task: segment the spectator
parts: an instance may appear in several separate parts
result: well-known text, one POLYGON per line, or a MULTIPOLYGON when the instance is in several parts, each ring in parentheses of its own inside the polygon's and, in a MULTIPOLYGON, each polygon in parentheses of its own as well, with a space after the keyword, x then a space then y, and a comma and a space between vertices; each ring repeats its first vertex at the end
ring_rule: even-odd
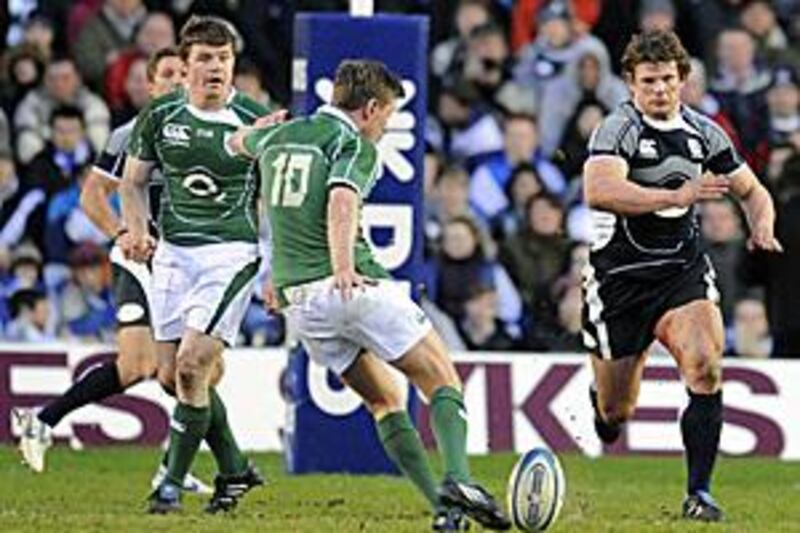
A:
POLYGON ((54 109, 62 105, 73 105, 82 111, 87 134, 94 150, 101 149, 109 135, 110 117, 108 109, 103 100, 81 85, 81 81, 72 59, 63 55, 52 60, 46 68, 44 86, 29 92, 19 104, 14 117, 14 124, 17 134, 16 152, 20 162, 27 165, 44 146, 51 133, 49 128, 50 118, 54 109))
POLYGON ((441 226, 449 221, 459 217, 467 217, 475 221, 475 214, 468 201, 469 189, 469 176, 463 168, 458 166, 451 166, 444 169, 437 180, 434 195, 426 206, 428 213, 428 223, 433 225, 429 235, 433 239, 438 239, 441 235, 441 226))
POLYGON ((504 120, 504 151, 491 157, 473 173, 470 183, 470 202, 483 219, 494 226, 499 221, 495 218, 511 206, 505 194, 506 186, 511 176, 513 168, 522 163, 532 163, 548 192, 559 195, 565 191, 565 180, 559 169, 544 156, 540 148, 536 120, 534 116, 521 114, 508 114, 504 120))
MULTIPOLYGON (((511 41, 512 49, 516 53, 524 46, 536 38, 537 34, 538 16, 539 11, 548 3, 554 0, 518 0, 513 3, 511 23, 511 41)), ((574 32, 580 35, 587 33, 597 22, 605 3, 598 0, 570 0, 569 3, 575 14, 572 24, 574 32)))
POLYGON ((603 43, 591 34, 578 35, 572 28, 572 17, 568 4, 560 1, 552 1, 538 12, 537 20, 539 27, 536 40, 522 49, 519 54, 519 60, 513 71, 513 78, 516 83, 533 89, 536 100, 536 108, 541 114, 542 106, 541 98, 547 86, 564 75, 568 66, 577 62, 586 52, 605 50, 603 43))
POLYGON ((90 17, 82 28, 73 47, 73 52, 77 60, 81 74, 88 85, 94 90, 101 90, 106 69, 115 61, 122 50, 133 44, 136 30, 146 17, 147 11, 141 0, 105 0, 100 10, 90 17))
POLYGON ((5 339, 12 342, 38 343, 56 341, 55 337, 50 330, 49 322, 50 314, 50 304, 45 293, 35 289, 20 289, 11 296, 10 302, 12 321, 6 328, 5 339))
POLYGON ((680 95, 683 103, 708 116, 721 127, 731 139, 738 151, 742 151, 741 142, 730 118, 721 108, 720 104, 716 97, 707 91, 707 78, 705 66, 700 60, 692 57, 690 71, 686 79, 680 95))
POLYGON ((744 294, 746 289, 745 268, 746 253, 740 219, 734 204, 726 199, 721 200, 709 201, 702 204, 701 229, 702 236, 707 246, 707 252, 712 261, 717 274, 716 282, 721 294, 721 301, 720 305, 725 323, 728 324, 732 318, 734 305, 744 294))
MULTIPOLYGON (((80 204, 80 198, 81 188, 89 168, 84 166, 75 182, 62 191, 54 195, 48 204, 46 218, 46 249, 48 253, 48 258, 51 263, 65 264, 71 249, 78 243, 87 242, 103 245, 108 243, 109 239, 103 232, 92 223, 80 204)), ((114 198, 116 208, 119 209, 118 198, 114 198)))
POLYGON ((740 20, 743 27, 755 39, 758 57, 765 59, 769 66, 781 62, 793 61, 796 66, 799 54, 789 46, 789 39, 779 24, 771 0, 749 0, 742 8, 740 20))
POLYGON ((141 109, 147 104, 150 98, 148 87, 147 68, 148 60, 144 57, 140 57, 132 62, 127 70, 127 75, 125 81, 125 88, 124 98, 122 105, 111 109, 112 115, 112 126, 116 127, 123 124, 136 117, 141 109))
POLYGON ((135 62, 142 59, 146 60, 157 51, 175 45, 175 31, 172 19, 163 12, 150 12, 142 23, 137 32, 134 46, 120 52, 114 61, 107 67, 104 79, 104 95, 109 106, 113 109, 122 107, 126 103, 126 84, 130 67, 135 62))
POLYGON ((0 83, 0 98, 2 98, 2 107, 11 117, 19 103, 28 93, 40 84, 45 70, 45 64, 35 48, 30 45, 24 45, 8 50, 4 56, 4 62, 5 66, 2 83, 0 83))
POLYGON ((234 77, 234 85, 236 89, 268 108, 272 107, 272 99, 270 95, 263 86, 263 80, 262 73, 256 64, 245 58, 236 61, 234 77))
POLYGON ((769 110, 769 132, 768 141, 771 146, 790 142, 800 148, 800 89, 798 85, 798 78, 794 69, 789 66, 785 66, 776 69, 773 74, 771 86, 767 94, 767 99, 769 110))
POLYGON ((658 30, 663 31, 670 31, 674 30, 676 21, 676 14, 675 7, 672 0, 643 0, 640 5, 639 18, 639 27, 641 31, 646 32, 658 30))
POLYGON ((800 270, 800 156, 796 151, 785 163, 778 183, 779 189, 776 205, 777 215, 776 236, 784 247, 784 253, 771 256, 766 262, 768 269, 766 279, 770 321, 774 329, 776 346, 774 352, 782 357, 800 358, 800 285, 797 281, 800 270))
POLYGON ((457 321, 464 317, 467 295, 463 289, 479 281, 492 284, 498 292, 498 315, 509 328, 514 326, 520 321, 522 310, 520 298, 508 275, 500 265, 487 257, 480 245, 480 231, 475 223, 467 217, 458 217, 445 223, 440 255, 435 259, 428 284, 431 299, 445 312, 457 321))
POLYGON ((461 336, 469 350, 482 351, 508 351, 516 348, 516 343, 497 316, 497 293, 492 285, 483 280, 477 280, 471 286, 463 288, 467 295, 464 318, 459 322, 459 329, 461 336))
POLYGON ((26 22, 24 32, 23 43, 29 45, 35 49, 40 57, 46 62, 52 57, 54 39, 55 35, 52 21, 48 18, 39 13, 34 15, 26 22))
POLYGON ((43 273, 43 260, 42 255, 38 249, 33 245, 29 243, 23 243, 14 248, 11 253, 11 257, 10 268, 11 276, 7 283, 7 293, 13 293, 16 291, 24 289, 33 289, 44 290, 43 273))
POLYGON ((63 105, 53 110, 49 120, 52 138, 38 154, 34 157, 25 173, 25 180, 27 185, 43 189, 46 193, 48 198, 75 183, 80 170, 93 160, 93 152, 86 133, 84 118, 82 111, 75 106, 63 105))
POLYGON ((468 38, 475 28, 485 25, 490 22, 490 14, 484 1, 480 0, 461 0, 458 4, 455 16, 455 23, 457 34, 437 44, 431 54, 431 69, 433 76, 438 80, 446 77, 459 76, 467 51, 468 38))
POLYGON ((536 328, 530 347, 536 349, 559 352, 584 352, 581 333, 582 329, 582 312, 583 300, 580 284, 561 284, 553 294, 557 309, 555 322, 551 324, 546 320, 533 322, 536 328))
POLYGON ((769 358, 772 352, 773 342, 769 330, 766 310, 763 300, 755 296, 750 296, 736 302, 734 314, 733 324, 729 332, 729 346, 727 355, 756 359, 769 358))
POLYGON ((483 101, 495 109, 499 109, 498 94, 510 76, 510 53, 506 39, 501 27, 492 23, 488 23, 473 29, 468 38, 466 55, 464 61, 462 75, 464 79, 476 87, 483 101))
POLYGON ((509 207, 502 213, 500 225, 504 238, 519 232, 527 225, 527 220, 526 208, 530 199, 545 190, 541 180, 534 166, 529 163, 521 163, 514 168, 507 183, 505 194, 509 201, 509 207))
POLYGON ((677 4, 683 7, 682 21, 684 29, 686 46, 691 55, 703 58, 704 63, 710 66, 715 64, 715 48, 720 34, 730 28, 738 26, 740 17, 743 0, 700 0, 688 2, 682 1, 677 4))
POLYGON ((108 261, 103 249, 93 243, 84 243, 70 251, 69 262, 72 277, 60 291, 60 315, 63 334, 73 338, 95 341, 112 341, 114 336, 115 314, 111 293, 108 261))
POLYGON ((473 86, 462 79, 446 80, 438 97, 436 117, 430 117, 427 123, 426 140, 448 160, 463 162, 471 170, 490 155, 502 149, 503 143, 503 136, 497 121, 486 106, 481 104, 479 96, 473 86))
POLYGON ((768 135, 768 113, 766 93, 771 78, 769 72, 758 67, 755 60, 755 47, 751 36, 745 30, 730 28, 720 34, 717 47, 718 75, 712 80, 711 91, 720 102, 721 110, 730 117, 741 141, 742 154, 755 172, 759 174, 765 169, 768 159, 768 154, 763 147, 762 140, 768 135))
POLYGON ((22 184, 18 177, 12 155, 10 151, 0 151, 0 249, 7 249, 19 243, 24 239, 30 239, 39 247, 44 246, 44 220, 46 205, 46 195, 41 189, 22 184))
MULTIPOLYGON (((546 86, 541 96, 540 129, 542 151, 547 157, 552 157, 559 145, 567 144, 567 138, 574 134, 576 126, 585 108, 592 107, 602 111, 603 115, 630 97, 625 83, 611 72, 609 57, 605 49, 600 48, 584 54, 575 62, 566 68, 564 76, 546 86)), ((570 170, 568 178, 578 173, 584 161, 580 160, 567 165, 570 170)), ((588 135, 585 139, 581 139, 585 147, 588 135)), ((568 157, 573 154, 564 154, 568 157)))
POLYGON ((567 256, 568 244, 563 232, 564 214, 560 201, 554 196, 546 192, 542 192, 530 199, 527 208, 527 225, 520 233, 509 238, 503 245, 500 252, 500 261, 506 268, 515 284, 519 289, 524 301, 534 313, 534 321, 554 316, 554 306, 550 296, 550 287, 560 274, 567 256))

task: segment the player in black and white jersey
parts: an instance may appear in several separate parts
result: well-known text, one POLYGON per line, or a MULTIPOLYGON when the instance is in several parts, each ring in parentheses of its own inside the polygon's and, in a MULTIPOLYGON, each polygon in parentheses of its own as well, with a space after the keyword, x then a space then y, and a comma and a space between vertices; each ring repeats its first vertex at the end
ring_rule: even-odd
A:
POLYGON ((689 56, 674 33, 657 31, 634 36, 624 53, 623 68, 633 98, 610 114, 592 136, 584 172, 585 197, 593 212, 593 241, 584 281, 584 342, 591 351, 595 382, 590 394, 595 411, 595 428, 602 441, 610 443, 619 437, 621 424, 633 415, 648 347, 657 339, 671 352, 688 389, 689 403, 682 416, 681 427, 688 468, 687 496, 682 507, 685 518, 717 522, 724 515, 710 494, 710 479, 718 449, 722 422, 721 365, 724 337, 713 267, 700 244, 694 204, 730 193, 739 199, 750 226, 749 248, 777 252, 782 250, 773 233, 775 215, 771 197, 737 153, 723 130, 708 118, 680 104, 679 93, 690 70, 689 56))
MULTIPOLYGON (((162 366, 163 372, 174 374, 174 364, 158 365, 150 318, 149 301, 150 272, 147 266, 125 259, 116 242, 110 253, 112 267, 113 289, 117 313, 119 354, 116 360, 95 367, 81 377, 70 389, 35 413, 31 410, 17 410, 22 428, 20 447, 24 460, 35 472, 43 472, 45 465, 45 456, 51 442, 50 431, 69 413, 87 404, 101 401, 155 375, 157 368, 162 366)), ((94 224, 107 235, 118 240, 126 237, 120 218, 113 209, 110 199, 117 189, 122 176, 128 143, 135 121, 131 120, 113 131, 103 151, 95 162, 82 188, 81 205, 94 224)), ((157 97, 172 91, 182 82, 182 63, 177 48, 165 48, 155 53, 148 61, 147 73, 150 96, 157 97)), ((188 491, 211 494, 212 489, 189 474, 184 482, 188 491)), ((157 485, 167 470, 162 464, 153 482, 157 485)), ((157 211, 157 194, 151 194, 153 219, 157 211)))

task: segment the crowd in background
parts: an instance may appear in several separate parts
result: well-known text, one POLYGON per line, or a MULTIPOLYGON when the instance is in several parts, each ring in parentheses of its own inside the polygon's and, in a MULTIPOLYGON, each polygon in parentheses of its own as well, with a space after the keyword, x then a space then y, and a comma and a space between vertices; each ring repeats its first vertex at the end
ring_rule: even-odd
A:
MULTIPOLYGON (((800 356, 800 212, 800 46, 800 3, 790 0, 375 0, 377 10, 431 15, 429 101, 425 140, 425 307, 452 347, 481 350, 581 351, 581 271, 589 254, 590 213, 582 198, 581 174, 590 134, 612 108, 629 98, 619 63, 625 44, 635 32, 648 29, 675 29, 694 58, 682 101, 718 121, 776 200, 779 215, 777 235, 787 250, 782 256, 751 255, 745 248, 747 226, 737 205, 726 200, 701 205, 701 233, 716 267, 727 334, 727 354, 745 357, 800 356)), ((292 19, 296 10, 347 10, 347 0, 6 0, 0 33, 5 36, 0 73, 0 321, 4 339, 22 341, 65 339, 111 341, 114 335, 114 314, 107 254, 109 240, 91 224, 79 204, 81 180, 112 129, 132 118, 147 101, 146 60, 150 52, 175 43, 177 30, 191 13, 213 14, 229 20, 239 33, 236 87, 262 102, 289 105, 292 19)), ((285 336, 282 318, 264 313, 256 296, 241 335, 245 345, 281 344, 285 336)))

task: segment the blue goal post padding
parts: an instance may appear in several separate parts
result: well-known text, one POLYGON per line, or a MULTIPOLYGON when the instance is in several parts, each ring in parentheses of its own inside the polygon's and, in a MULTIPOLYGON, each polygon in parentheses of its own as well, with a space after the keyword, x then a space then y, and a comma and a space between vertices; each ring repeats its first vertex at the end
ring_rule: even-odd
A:
MULTIPOLYGON (((423 243, 422 233, 423 215, 422 202, 424 143, 427 95, 428 18, 423 16, 379 15, 371 17, 352 17, 344 14, 324 13, 297 13, 294 29, 294 56, 292 69, 293 111, 296 115, 310 114, 320 105, 331 100, 335 69, 343 59, 370 59, 382 61, 401 78, 406 93, 379 144, 384 170, 364 209, 362 224, 379 261, 390 269, 394 277, 408 282, 410 290, 415 297, 422 277, 423 243)), ((285 379, 289 410, 284 438, 287 471, 294 473, 325 472, 373 473, 397 473, 380 445, 371 416, 362 405, 354 405, 352 397, 330 373, 321 373, 301 349, 294 351, 285 379)), ((409 411, 414 415, 417 397, 409 386, 409 411)))

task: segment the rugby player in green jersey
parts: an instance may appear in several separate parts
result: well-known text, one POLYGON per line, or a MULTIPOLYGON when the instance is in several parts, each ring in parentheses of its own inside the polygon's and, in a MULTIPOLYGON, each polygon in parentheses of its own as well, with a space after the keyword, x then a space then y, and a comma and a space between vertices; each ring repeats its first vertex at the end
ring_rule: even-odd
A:
MULTIPOLYGON (((44 406, 38 413, 31 409, 18 409, 15 413, 21 424, 20 449, 25 463, 35 472, 44 472, 46 452, 52 443, 51 431, 68 414, 87 404, 99 402, 156 375, 156 345, 153 338, 149 308, 150 272, 147 267, 124 258, 120 244, 127 237, 126 231, 114 209, 112 201, 120 182, 126 156, 126 150, 135 119, 115 129, 84 182, 81 192, 81 205, 90 220, 110 238, 116 239, 111 251, 113 297, 117 310, 117 332, 118 354, 116 360, 97 365, 82 375, 67 391, 44 406)), ((176 47, 169 47, 156 51, 147 61, 148 93, 154 98, 170 93, 183 83, 183 63, 176 47)), ((188 473, 183 485, 186 492, 212 493, 212 489, 188 473)), ((160 189, 160 176, 152 176, 150 183, 150 215, 155 220, 157 211, 157 193, 160 189)), ((167 458, 166 454, 152 481, 154 487, 158 486, 166 474, 167 458)))
POLYGON ((243 125, 253 124, 269 110, 232 89, 235 55, 233 34, 224 22, 206 17, 192 17, 182 29, 179 49, 186 68, 185 89, 153 100, 139 115, 128 146, 128 156, 120 189, 124 222, 129 234, 122 250, 128 258, 144 263, 152 258, 151 310, 154 333, 161 362, 159 379, 164 387, 174 387, 178 401, 172 416, 166 478, 150 497, 150 512, 167 513, 180 510, 181 485, 202 440, 206 439, 221 471, 215 480, 215 490, 206 510, 211 513, 233 509, 242 495, 264 479, 240 451, 228 425, 225 407, 213 386, 221 373, 222 350, 235 342, 245 310, 250 301, 260 260, 255 206, 257 185, 250 160, 228 151, 227 138, 243 125), (158 241, 147 231, 147 185, 151 170, 157 166, 164 175, 158 222, 160 236, 158 241))
POLYGON ((399 81, 382 63, 371 61, 345 61, 338 67, 334 83, 333 104, 319 109, 314 115, 271 126, 241 129, 229 142, 232 149, 258 160, 262 181, 262 198, 272 230, 272 283, 292 329, 296 332, 312 359, 337 373, 343 381, 360 395, 375 418, 380 439, 390 457, 426 497, 435 512, 433 530, 458 530, 466 526, 465 513, 491 529, 508 529, 511 523, 489 493, 471 480, 466 451, 467 421, 459 378, 444 345, 423 312, 376 261, 359 227, 360 208, 382 171, 376 146, 403 90, 399 81), (446 479, 437 486, 420 439, 404 406, 404 392, 391 375, 389 364, 402 371, 431 403, 431 422, 445 463, 446 479))

